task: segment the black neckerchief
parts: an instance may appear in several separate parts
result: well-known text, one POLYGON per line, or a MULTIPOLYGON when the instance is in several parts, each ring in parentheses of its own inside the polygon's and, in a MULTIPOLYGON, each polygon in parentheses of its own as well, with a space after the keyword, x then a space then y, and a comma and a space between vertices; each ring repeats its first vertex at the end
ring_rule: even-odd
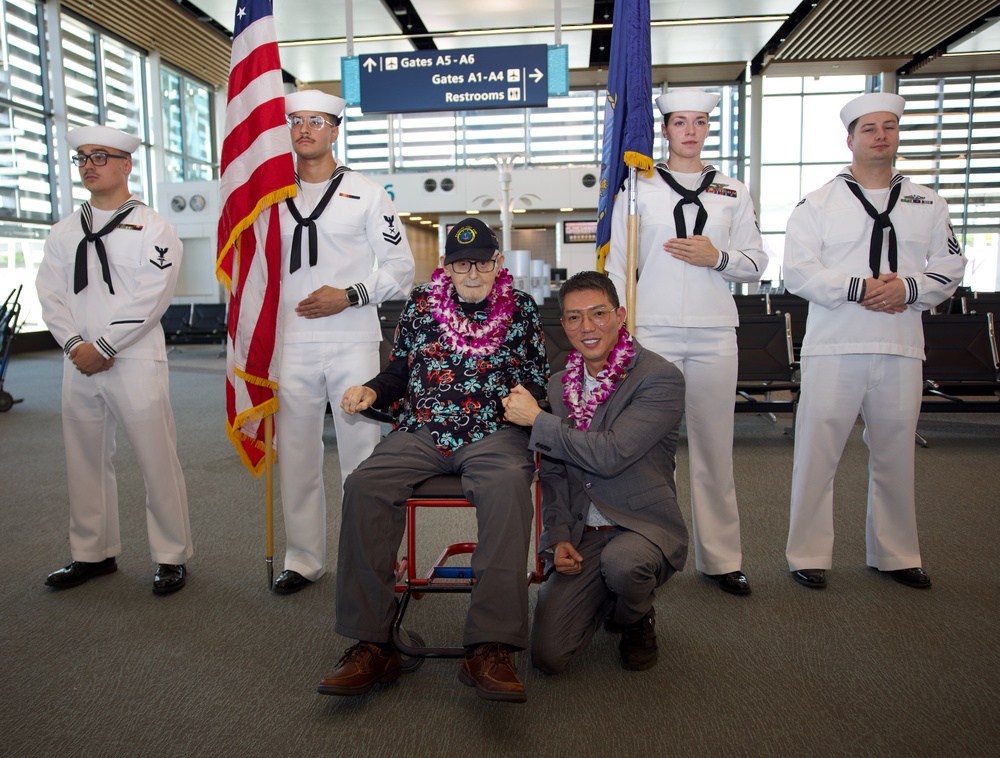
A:
POLYGON ((84 203, 81 209, 81 221, 84 237, 78 245, 76 253, 74 279, 74 294, 81 292, 88 284, 87 256, 88 244, 93 242, 100 262, 103 278, 108 287, 110 294, 114 294, 108 257, 102 238, 115 229, 135 206, 143 204, 138 199, 130 198, 116 210, 107 224, 96 233, 92 232, 93 210, 89 202, 84 203))
MULTIPOLYGON (((295 273, 301 266, 301 244, 303 227, 309 229, 309 266, 316 266, 318 259, 318 232, 315 222, 324 211, 332 198, 344 175, 349 169, 345 166, 339 166, 330 178, 329 183, 321 199, 308 218, 303 218, 296 207, 291 197, 285 201, 290 212, 297 223, 292 239, 290 263, 290 273, 295 273)), ((301 183, 296 176, 297 184, 301 183)))
POLYGON ((897 237, 889 215, 901 193, 902 175, 896 174, 890 184, 890 191, 886 209, 882 214, 878 213, 852 175, 842 174, 848 187, 861 203, 866 212, 874 221, 870 239, 869 262, 873 277, 877 279, 880 273, 880 266, 884 235, 883 230, 888 228, 888 257, 889 269, 892 273, 897 271, 898 266, 897 237))
POLYGON ((673 212, 677 238, 687 238, 686 225, 683 213, 683 206, 687 204, 697 205, 697 212, 693 234, 698 235, 702 234, 708 219, 708 214, 698 197, 714 180, 717 171, 713 169, 704 172, 699 186, 694 190, 689 190, 678 183, 665 166, 658 164, 656 169, 668 186, 682 198, 675 206, 673 212))

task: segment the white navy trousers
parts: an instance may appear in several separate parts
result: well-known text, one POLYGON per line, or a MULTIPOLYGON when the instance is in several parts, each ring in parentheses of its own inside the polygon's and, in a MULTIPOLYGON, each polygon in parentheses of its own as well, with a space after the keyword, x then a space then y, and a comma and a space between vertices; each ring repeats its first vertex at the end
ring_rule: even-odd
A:
POLYGON ((332 408, 341 474, 337 487, 342 492, 343 483, 354 469, 370 455, 380 438, 380 424, 359 415, 350 416, 340 409, 341 398, 348 387, 363 384, 379 372, 378 343, 292 342, 283 345, 278 384, 279 409, 276 415, 276 437, 281 495, 286 535, 285 569, 295 571, 313 582, 326 571, 326 496, 323 472, 324 458, 323 434, 327 401, 332 408))
POLYGON ((73 561, 96 562, 121 554, 117 484, 113 462, 116 447, 115 432, 120 424, 131 445, 142 474, 146 491, 146 521, 151 556, 154 563, 184 564, 193 554, 185 481, 176 450, 176 430, 169 396, 168 367, 166 361, 118 356, 111 369, 86 377, 67 359, 64 363, 62 398, 63 433, 66 452, 70 509, 70 546, 73 561))
POLYGON ((740 526, 733 471, 733 446, 735 399, 738 369, 738 352, 735 329, 731 327, 691 327, 637 326, 636 337, 644 347, 651 349, 677 366, 685 376, 685 414, 689 459, 692 522, 692 532, 697 570, 710 575, 724 574, 742 569, 740 526))
POLYGON ((860 412, 865 425, 864 440, 870 452, 866 529, 867 565, 885 571, 921 566, 915 511, 914 461, 915 436, 922 391, 922 365, 917 358, 883 354, 812 355, 802 358, 802 389, 797 413, 789 533, 786 551, 789 570, 831 569, 834 540, 833 515, 833 481, 844 447, 860 412))

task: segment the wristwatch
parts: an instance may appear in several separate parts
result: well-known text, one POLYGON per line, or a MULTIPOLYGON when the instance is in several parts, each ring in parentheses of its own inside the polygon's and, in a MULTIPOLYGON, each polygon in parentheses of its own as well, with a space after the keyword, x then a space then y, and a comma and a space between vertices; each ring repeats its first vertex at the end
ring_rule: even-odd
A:
POLYGON ((348 302, 350 306, 355 306, 359 305, 360 301, 360 296, 357 290, 352 286, 348 286, 345 291, 348 302))

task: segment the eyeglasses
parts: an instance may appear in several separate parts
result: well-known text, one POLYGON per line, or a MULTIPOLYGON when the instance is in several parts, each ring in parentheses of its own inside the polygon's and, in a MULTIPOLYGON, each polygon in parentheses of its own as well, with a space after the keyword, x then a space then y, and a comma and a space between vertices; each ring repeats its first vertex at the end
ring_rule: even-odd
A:
POLYGON ((585 317, 589 316, 590 319, 596 327, 603 327, 610 323, 614 310, 605 305, 594 306, 583 311, 571 311, 564 314, 561 319, 564 328, 567 332, 579 330, 583 325, 585 317))
POLYGON ((94 152, 89 154, 83 153, 77 153, 71 157, 72 162, 79 168, 85 166, 88 160, 96 167, 101 167, 107 164, 108 158, 125 159, 131 158, 128 156, 111 154, 104 152, 94 152))
POLYGON ((485 273, 493 271, 498 260, 494 258, 489 260, 479 260, 475 261, 469 260, 460 260, 449 264, 454 272, 460 274, 464 274, 470 272, 474 263, 478 272, 485 273))
POLYGON ((300 128, 306 123, 310 129, 317 130, 321 130, 325 124, 329 124, 332 128, 338 124, 329 121, 322 116, 318 115, 313 115, 305 117, 295 115, 287 117, 287 122, 290 128, 300 128))

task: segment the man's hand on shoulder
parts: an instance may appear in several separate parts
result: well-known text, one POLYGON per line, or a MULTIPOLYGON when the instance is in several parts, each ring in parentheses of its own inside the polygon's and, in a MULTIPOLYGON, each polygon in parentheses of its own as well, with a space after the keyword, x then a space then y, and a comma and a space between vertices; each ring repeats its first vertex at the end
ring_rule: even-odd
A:
POLYGON ((512 389, 510 394, 502 400, 505 411, 505 421, 521 426, 532 426, 536 417, 542 412, 536 400, 522 385, 518 384, 512 389))
POLYGON ((295 312, 298 316, 310 319, 320 318, 338 314, 346 309, 349 305, 345 289, 336 288, 324 285, 313 292, 296 306, 295 312))
POLYGON ((570 542, 563 541, 556 543, 553 549, 553 566, 557 572, 569 575, 573 575, 581 573, 582 569, 582 556, 578 553, 570 542))
POLYGON ((366 386, 362 385, 349 387, 345 392, 340 404, 341 408, 349 415, 353 415, 370 407, 375 401, 377 396, 374 390, 366 386))

